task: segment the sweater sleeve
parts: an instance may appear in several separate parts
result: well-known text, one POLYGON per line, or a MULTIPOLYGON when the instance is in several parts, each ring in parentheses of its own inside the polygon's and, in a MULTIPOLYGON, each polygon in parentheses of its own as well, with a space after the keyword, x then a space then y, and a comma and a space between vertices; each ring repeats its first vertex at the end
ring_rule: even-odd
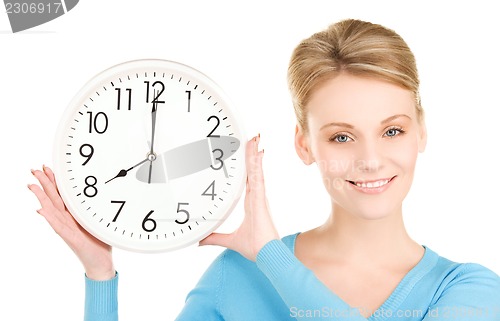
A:
POLYGON ((118 321, 118 298, 117 300, 118 273, 116 273, 115 277, 109 280, 99 281, 92 280, 85 276, 85 300, 84 321, 118 321))
POLYGON ((293 254, 281 240, 273 240, 266 244, 258 253, 256 263, 260 270, 265 274, 290 310, 290 316, 294 317, 298 320, 332 320, 341 321, 345 320, 354 321, 366 321, 367 319, 361 316, 358 309, 352 308, 336 295, 332 292, 315 276, 313 272, 305 267, 293 254))

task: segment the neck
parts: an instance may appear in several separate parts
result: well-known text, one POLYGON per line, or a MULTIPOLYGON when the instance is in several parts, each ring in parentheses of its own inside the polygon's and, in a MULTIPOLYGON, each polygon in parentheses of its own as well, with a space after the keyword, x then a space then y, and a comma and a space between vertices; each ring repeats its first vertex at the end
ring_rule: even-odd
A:
POLYGON ((423 248, 410 238, 404 225, 401 207, 383 218, 369 220, 354 215, 334 204, 332 208, 332 213, 327 221, 321 226, 310 232, 318 245, 317 249, 322 257, 340 262, 348 262, 356 264, 368 263, 372 265, 385 265, 406 260, 412 260, 423 255, 423 248))

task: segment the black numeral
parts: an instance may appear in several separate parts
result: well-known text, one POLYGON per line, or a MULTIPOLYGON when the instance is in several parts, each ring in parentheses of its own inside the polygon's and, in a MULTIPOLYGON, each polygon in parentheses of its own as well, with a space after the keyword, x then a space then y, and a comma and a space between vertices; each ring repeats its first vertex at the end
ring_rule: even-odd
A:
POLYGON ((187 108, 188 106, 188 112, 190 112, 190 107, 191 103, 190 105, 191 99, 191 91, 187 90, 185 92, 187 93, 188 99, 187 108))
POLYGON ((144 219, 142 223, 142 227, 144 231, 149 232, 151 232, 155 230, 157 226, 157 224, 155 220, 149 217, 153 214, 154 210, 151 210, 146 216, 144 219), (148 228, 146 225, 148 222, 150 226, 152 223, 152 227, 148 228))
POLYGON ((127 201, 111 201, 112 204, 118 203, 116 204, 121 204, 117 212, 112 221, 112 222, 116 222, 117 219, 124 206, 126 202, 127 201))
POLYGON ((157 99, 161 96, 165 89, 165 85, 160 81, 156 81, 150 86, 150 81, 143 81, 146 85, 146 102, 149 103, 150 101, 149 96, 150 98, 150 88, 152 86, 154 90, 152 103, 165 103, 165 101, 161 101, 157 99), (158 90, 153 87, 157 86, 158 85, 161 89, 157 91, 158 90))
POLYGON ((85 187, 83 191, 86 196, 91 198, 96 196, 98 192, 97 188, 94 186, 97 184, 97 180, 96 177, 92 176, 87 176, 85 180, 86 187, 85 187))
POLYGON ((215 192, 215 179, 201 195, 204 196, 211 196, 211 199, 214 200, 214 199, 217 194, 215 192), (211 193, 207 193, 210 189, 211 191, 211 193))
POLYGON ((184 209, 179 208, 184 205, 189 205, 189 203, 178 203, 177 213, 184 213, 184 214, 186 217, 184 221, 181 221, 176 219, 175 222, 179 224, 184 224, 188 222, 190 217, 190 215, 188 211, 184 209))
POLYGON ((87 158, 82 164, 82 166, 85 166, 89 161, 92 157, 94 153, 94 149, 92 145, 88 144, 82 144, 79 150, 82 157, 86 157, 87 158), (88 147, 88 153, 85 153, 85 147, 88 147))
MULTIPOLYGON (((115 88, 115 89, 117 92, 117 110, 120 110, 121 102, 121 88, 115 88)), ((128 93, 128 100, 127 107, 128 105, 128 110, 131 110, 132 90, 133 89, 127 88, 126 90, 128 93)))
POLYGON ((99 134, 103 134, 107 130, 108 126, 108 119, 107 115, 103 112, 98 112, 93 118, 93 112, 88 111, 90 112, 86 112, 89 114, 89 133, 93 133, 93 130, 99 134))
POLYGON ((216 124, 212 131, 207 135, 207 137, 211 137, 218 138, 221 136, 219 135, 213 135, 214 131, 216 130, 220 123, 220 121, 218 117, 214 115, 212 115, 206 120, 210 122, 211 119, 215 119, 216 120, 216 124))

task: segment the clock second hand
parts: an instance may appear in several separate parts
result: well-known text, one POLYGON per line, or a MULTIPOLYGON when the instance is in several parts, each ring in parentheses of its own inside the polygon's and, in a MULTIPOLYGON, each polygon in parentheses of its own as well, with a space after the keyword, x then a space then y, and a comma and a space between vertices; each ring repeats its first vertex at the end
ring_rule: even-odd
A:
POLYGON ((147 158, 142 161, 131 167, 130 168, 125 170, 125 169, 120 170, 116 176, 112 178, 105 182, 105 184, 111 181, 116 178, 121 177, 125 177, 129 171, 142 164, 149 160, 149 158, 147 158))

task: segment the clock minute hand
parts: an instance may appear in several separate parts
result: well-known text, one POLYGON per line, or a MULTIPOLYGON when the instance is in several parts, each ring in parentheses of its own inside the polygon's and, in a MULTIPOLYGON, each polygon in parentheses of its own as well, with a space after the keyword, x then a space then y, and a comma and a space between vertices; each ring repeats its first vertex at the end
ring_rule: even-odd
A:
POLYGON ((151 181, 152 170, 153 160, 157 157, 154 157, 154 142, 155 134, 156 120, 157 108, 156 95, 156 91, 155 89, 153 97, 155 97, 153 100, 151 115, 152 121, 152 133, 150 151, 150 155, 148 156, 152 157, 150 160, 149 173, 148 178, 148 182, 150 185, 151 181))
POLYGON ((152 128, 152 133, 150 150, 150 154, 153 154, 154 150, 154 142, 155 134, 156 120, 157 108, 157 104, 154 100, 153 102, 152 111, 151 110, 152 128))
POLYGON ((116 176, 112 178, 105 182, 105 184, 115 179, 116 178, 121 177, 125 177, 130 170, 134 169, 134 168, 139 166, 149 160, 149 158, 147 158, 133 166, 128 169, 121 169, 116 176))

